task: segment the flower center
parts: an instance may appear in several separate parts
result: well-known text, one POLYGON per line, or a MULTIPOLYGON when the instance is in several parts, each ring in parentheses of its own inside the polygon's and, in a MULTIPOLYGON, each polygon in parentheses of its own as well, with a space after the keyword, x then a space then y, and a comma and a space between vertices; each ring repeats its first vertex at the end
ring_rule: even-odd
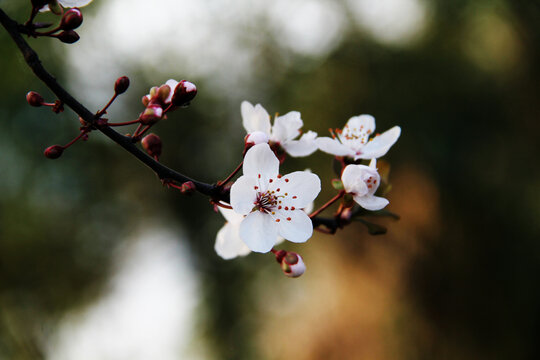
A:
POLYGON ((278 206, 278 201, 279 203, 278 196, 274 194, 276 192, 267 190, 266 192, 257 194, 257 198, 254 203, 254 207, 252 211, 259 211, 268 213, 272 212, 273 209, 278 206))

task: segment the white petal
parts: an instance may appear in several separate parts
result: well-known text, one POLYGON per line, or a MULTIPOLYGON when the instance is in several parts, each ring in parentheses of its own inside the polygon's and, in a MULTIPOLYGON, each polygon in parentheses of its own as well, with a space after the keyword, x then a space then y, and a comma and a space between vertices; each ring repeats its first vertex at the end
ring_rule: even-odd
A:
POLYGON ((348 126, 351 131, 354 129, 358 131, 373 133, 375 129, 375 120, 373 116, 365 114, 356 116, 350 118, 345 126, 348 126))
POLYGON ((312 235, 313 231, 313 225, 311 220, 305 212, 301 210, 296 210, 292 211, 281 211, 278 213, 280 220, 278 224, 279 232, 280 235, 291 242, 300 243, 306 242, 312 235))
POLYGON ((297 209, 302 209, 309 205, 318 195, 321 189, 321 183, 319 178, 317 175, 310 172, 302 171, 298 171, 283 176, 279 179, 272 183, 269 189, 275 190, 277 194, 284 197, 282 198, 283 206, 293 206, 297 209))
POLYGON ((59 0, 59 2, 62 6, 67 7, 81 7, 85 6, 94 0, 59 0))
POLYGON ((238 178, 231 188, 230 195, 231 205, 236 213, 243 215, 250 213, 254 206, 254 204, 257 198, 257 191, 255 188, 258 182, 255 178, 247 176, 242 176, 238 178))
POLYGON ((316 139, 316 143, 319 149, 324 152, 338 156, 352 156, 356 153, 353 150, 339 142, 337 139, 333 139, 328 137, 320 137, 316 139))
POLYGON ((218 207, 218 209, 228 223, 229 222, 235 224, 240 224, 244 218, 244 216, 234 211, 234 210, 221 207, 218 207))
POLYGON ((258 179, 260 190, 265 191, 270 178, 275 178, 279 172, 279 161, 267 143, 263 143, 261 144, 255 145, 248 150, 244 158, 243 169, 243 174, 253 178, 258 179))
POLYGON ((300 134, 299 130, 303 125, 300 113, 296 111, 292 111, 282 116, 278 116, 275 120, 272 129, 272 133, 271 140, 279 142, 283 142, 291 140, 300 134))
POLYGON ((318 149, 316 141, 317 133, 312 131, 308 131, 308 132, 302 135, 299 140, 293 140, 285 142, 281 144, 288 154, 294 157, 301 157, 310 155, 318 149))
POLYGON ((170 104, 173 96, 174 94, 175 89, 179 82, 173 79, 170 79, 164 84, 169 86, 170 90, 169 94, 166 100, 165 101, 166 104, 170 104))
POLYGON ((395 126, 387 131, 380 135, 375 137, 366 144, 362 149, 362 153, 354 158, 356 159, 367 159, 378 158, 386 154, 390 148, 398 139, 400 135, 401 131, 400 126, 395 126))
POLYGON ((356 165, 352 164, 346 166, 342 173, 341 178, 344 188, 347 193, 352 193, 361 196, 365 195, 368 191, 367 185, 365 183, 364 179, 364 175, 369 167, 362 165, 356 165))
POLYGON ((374 169, 377 170, 376 163, 377 165, 377 161, 376 158, 375 158, 371 159, 371 160, 369 164, 369 167, 374 169))
POLYGON ((247 246, 241 239, 239 233, 239 228, 240 224, 235 224, 227 223, 217 232, 216 240, 214 248, 217 254, 221 257, 226 260, 232 259, 238 256, 243 256, 249 254, 250 250, 247 246))
POLYGON ((258 130, 247 135, 245 139, 246 144, 250 144, 255 145, 262 143, 267 143, 269 142, 269 138, 267 134, 258 130))
POLYGON ((354 196, 354 200, 362 207, 368 210, 373 210, 371 211, 379 210, 383 208, 388 205, 389 201, 387 199, 380 197, 367 195, 365 196, 354 196))
POLYGON ((240 237, 244 242, 252 251, 264 253, 270 251, 276 242, 278 234, 278 224, 270 215, 259 211, 256 211, 251 213, 244 219, 240 225, 240 237))
POLYGON ((252 104, 244 100, 241 105, 241 112, 243 121, 243 125, 247 133, 251 133, 255 131, 261 131, 269 135, 271 130, 271 128, 269 116, 265 109, 259 104, 254 107, 252 104))

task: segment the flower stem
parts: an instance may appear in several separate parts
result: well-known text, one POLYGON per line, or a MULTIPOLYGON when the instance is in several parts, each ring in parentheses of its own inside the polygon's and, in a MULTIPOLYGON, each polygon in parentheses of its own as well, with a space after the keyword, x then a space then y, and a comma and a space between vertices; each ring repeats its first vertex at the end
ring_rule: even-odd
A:
POLYGON ((115 123, 107 123, 107 125, 112 127, 117 126, 123 126, 130 125, 134 124, 139 123, 139 119, 134 120, 125 122, 115 123))
POLYGON ((69 144, 64 145, 63 148, 66 149, 72 145, 78 140, 85 134, 89 131, 84 130, 82 131, 81 131, 79 135, 68 143, 69 144))
POLYGON ((96 113, 96 118, 98 118, 102 116, 102 115, 106 113, 106 111, 114 101, 117 97, 118 95, 116 92, 109 101, 105 106, 105 107, 96 113))
POLYGON ((343 190, 340 191, 340 192, 317 210, 309 215, 310 218, 312 218, 316 216, 342 197, 344 196, 346 192, 343 190))
POLYGON ((243 164, 243 160, 237 167, 225 180, 218 182, 218 186, 221 186, 225 184, 231 180, 239 171, 242 168, 243 164))

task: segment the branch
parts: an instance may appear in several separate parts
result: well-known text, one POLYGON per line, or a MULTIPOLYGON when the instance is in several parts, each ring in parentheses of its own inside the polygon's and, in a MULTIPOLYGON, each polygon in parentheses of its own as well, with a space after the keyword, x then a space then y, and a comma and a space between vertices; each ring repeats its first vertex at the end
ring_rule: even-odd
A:
POLYGON ((98 118, 60 85, 56 80, 43 66, 37 54, 29 45, 21 35, 21 27, 13 20, 0 8, 0 22, 9 34, 21 52, 26 62, 35 74, 57 97, 61 101, 68 106, 86 122, 90 124, 134 156, 143 163, 154 171, 161 180, 173 180, 183 183, 189 181, 193 182, 197 191, 218 200, 229 201, 229 194, 222 192, 220 187, 194 180, 176 171, 165 166, 152 158, 135 146, 131 137, 122 135, 106 125, 97 126, 96 121, 98 118))

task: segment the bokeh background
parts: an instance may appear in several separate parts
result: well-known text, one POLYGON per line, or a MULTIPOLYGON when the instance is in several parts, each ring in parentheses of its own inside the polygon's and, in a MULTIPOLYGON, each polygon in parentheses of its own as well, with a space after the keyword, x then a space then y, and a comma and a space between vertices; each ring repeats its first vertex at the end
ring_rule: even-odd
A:
MULTIPOLYGON (((403 129, 401 138, 385 158, 391 163, 390 210, 401 215, 401 220, 373 219, 389 229, 386 235, 370 236, 363 224, 355 223, 333 237, 317 233, 306 245, 285 244, 284 248, 302 253, 309 269, 296 281, 283 276, 271 255, 255 254, 231 261, 221 260, 213 250, 215 235, 224 222, 202 195, 187 197, 163 187, 152 172, 100 134, 92 133, 87 143, 78 143, 55 162, 42 157, 44 147, 68 141, 77 134, 78 118, 69 110, 60 115, 26 105, 25 92, 35 89, 51 101, 53 96, 31 73, 5 31, 0 31, 0 339, 0 359, 359 359, 540 359, 540 226, 540 181, 538 167, 540 119, 540 2, 527 0, 203 0, 96 0, 85 9, 80 42, 68 46, 52 39, 30 39, 45 65, 80 101, 96 111, 110 98, 115 78, 128 74, 133 86, 113 106, 108 114, 115 121, 133 120, 142 109, 140 99, 150 87, 171 78, 195 81, 200 92, 189 108, 180 110, 154 128, 164 141, 163 163, 209 183, 224 177, 239 163, 243 146, 240 101, 263 104, 270 113, 300 110, 306 128, 327 136, 327 128, 341 128, 349 117, 363 113, 375 115, 379 132, 399 124, 403 129)), ((324 179, 319 205, 332 195, 330 156, 319 152, 308 158, 287 160, 284 172, 309 167, 324 179)), ((0 7, 22 23, 29 15, 29 1, 3 0, 0 7)), ((54 18, 46 13, 39 20, 54 18)))

